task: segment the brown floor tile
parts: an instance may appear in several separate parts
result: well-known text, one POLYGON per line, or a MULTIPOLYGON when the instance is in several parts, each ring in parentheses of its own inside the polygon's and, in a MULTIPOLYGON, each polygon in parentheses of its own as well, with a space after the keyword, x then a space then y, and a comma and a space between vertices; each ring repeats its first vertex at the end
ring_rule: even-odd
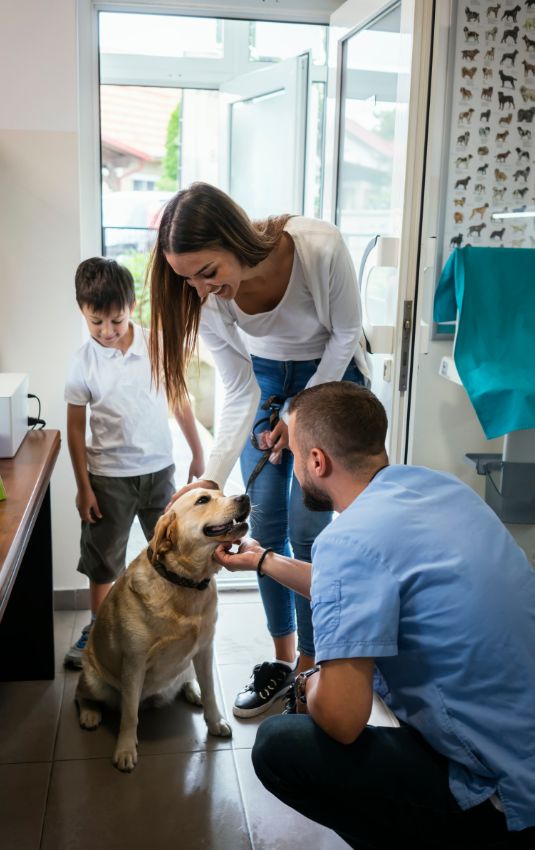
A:
MULTIPOLYGON (((173 703, 162 708, 154 708, 141 711, 138 732, 140 755, 187 752, 203 750, 231 749, 231 739, 213 737, 208 733, 201 709, 190 705, 180 695, 173 703)), ((110 709, 103 709, 103 724, 97 730, 87 731, 80 728, 74 697, 78 677, 78 673, 66 673, 66 683, 54 756, 56 760, 94 758, 112 758, 119 725, 119 713, 110 709)), ((223 700, 216 680, 216 691, 221 711, 225 714, 223 700)))
POLYGON ((252 765, 250 750, 237 750, 235 755, 240 783, 254 850, 319 850, 347 850, 348 845, 332 831, 309 820, 282 803, 265 789, 257 778, 252 765))
POLYGON ((2 732, 0 739, 0 763, 13 763, 50 761, 52 758, 64 685, 64 677, 59 673, 53 681, 11 682, 0 683, 0 728, 2 732))
POLYGON ((230 751, 159 756, 143 756, 132 775, 121 774, 105 760, 59 762, 54 765, 41 850, 169 850, 250 850, 251 846, 241 799, 233 756, 230 751))
POLYGON ((35 764, 12 764, 0 766, 0 822, 1 846, 7 850, 39 850, 51 767, 51 763, 37 763, 35 764))

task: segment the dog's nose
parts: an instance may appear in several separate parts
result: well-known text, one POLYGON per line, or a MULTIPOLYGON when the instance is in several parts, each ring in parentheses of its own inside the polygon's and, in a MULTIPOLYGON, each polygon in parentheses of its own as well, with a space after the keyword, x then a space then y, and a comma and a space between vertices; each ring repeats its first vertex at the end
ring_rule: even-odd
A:
POLYGON ((248 507, 248 506, 250 502, 249 496, 245 494, 241 495, 235 496, 233 498, 234 500, 239 506, 248 507))

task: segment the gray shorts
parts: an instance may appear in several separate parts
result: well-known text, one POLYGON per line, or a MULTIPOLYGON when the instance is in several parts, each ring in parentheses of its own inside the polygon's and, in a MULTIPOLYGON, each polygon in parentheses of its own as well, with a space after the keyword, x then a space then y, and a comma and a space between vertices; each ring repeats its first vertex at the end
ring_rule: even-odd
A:
POLYGON ((82 521, 81 542, 81 555, 77 570, 86 575, 96 584, 113 583, 125 568, 126 550, 132 524, 137 514, 146 539, 151 540, 157 519, 161 516, 172 495, 175 491, 174 476, 175 467, 172 465, 155 473, 128 477, 108 477, 89 474, 89 479, 103 517, 93 524, 82 521))

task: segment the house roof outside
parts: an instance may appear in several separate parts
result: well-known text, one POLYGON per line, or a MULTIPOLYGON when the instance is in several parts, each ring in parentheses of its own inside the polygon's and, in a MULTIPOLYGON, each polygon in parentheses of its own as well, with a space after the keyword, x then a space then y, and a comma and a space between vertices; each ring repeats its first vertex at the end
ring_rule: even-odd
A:
POLYGON ((133 155, 142 160, 160 160, 164 157, 168 123, 171 114, 181 99, 181 89, 134 86, 102 85, 100 89, 101 105, 101 130, 103 143, 117 151, 133 155))

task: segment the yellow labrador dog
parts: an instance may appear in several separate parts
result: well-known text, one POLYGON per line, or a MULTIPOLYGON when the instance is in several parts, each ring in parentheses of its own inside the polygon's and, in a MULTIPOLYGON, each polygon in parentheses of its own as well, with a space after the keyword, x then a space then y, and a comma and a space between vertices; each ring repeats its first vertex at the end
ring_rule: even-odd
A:
POLYGON ((246 495, 226 497, 219 491, 198 488, 184 493, 158 521, 150 546, 139 555, 117 581, 101 606, 90 634, 75 697, 79 708, 80 725, 86 729, 95 729, 102 721, 98 703, 107 703, 121 710, 120 730, 113 759, 114 764, 122 771, 132 771, 137 761, 137 729, 139 703, 149 698, 159 703, 172 699, 181 688, 190 702, 203 706, 208 732, 218 736, 231 736, 231 728, 223 717, 215 699, 213 677, 213 642, 217 612, 217 593, 214 576, 221 567, 211 558, 217 545, 239 539, 247 532, 250 501, 246 495))

